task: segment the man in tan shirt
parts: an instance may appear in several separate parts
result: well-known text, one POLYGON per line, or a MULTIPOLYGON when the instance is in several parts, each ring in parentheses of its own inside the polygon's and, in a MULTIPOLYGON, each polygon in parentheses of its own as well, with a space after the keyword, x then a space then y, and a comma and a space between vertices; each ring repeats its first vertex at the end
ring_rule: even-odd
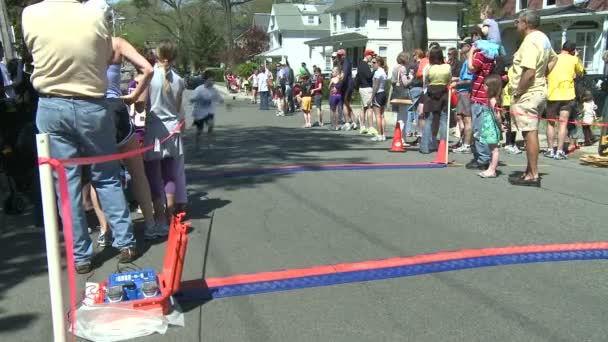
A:
MULTIPOLYGON (((101 11, 86 7, 76 0, 47 0, 23 9, 22 24, 26 44, 32 54, 34 69, 31 82, 40 94, 36 124, 41 133, 47 133, 50 137, 52 157, 61 159, 85 156, 97 156, 117 153, 114 120, 106 109, 105 95, 107 85, 106 70, 112 55, 111 34, 108 23, 101 11)), ((120 178, 120 167, 118 161, 91 165, 91 177, 114 235, 113 247, 120 249, 120 262, 130 262, 137 257, 129 210, 122 189, 120 178)), ((66 167, 73 219, 74 253, 77 273, 89 273, 93 268, 93 248, 87 229, 87 223, 82 204, 81 187, 81 167, 66 167)))

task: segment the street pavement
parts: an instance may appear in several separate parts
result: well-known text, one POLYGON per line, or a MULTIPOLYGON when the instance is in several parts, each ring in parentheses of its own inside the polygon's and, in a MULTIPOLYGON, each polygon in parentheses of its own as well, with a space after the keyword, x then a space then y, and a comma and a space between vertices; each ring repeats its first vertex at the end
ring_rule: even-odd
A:
MULTIPOLYGON (((188 217, 192 224, 183 277, 183 281, 370 260, 472 248, 588 241, 608 241, 606 226, 608 170, 580 166, 576 160, 557 161, 540 157, 543 182, 541 189, 513 187, 507 183, 508 174, 525 168, 525 157, 501 154, 500 177, 484 180, 462 166, 471 156, 450 154, 453 168, 359 171, 329 171, 271 174, 237 178, 209 177, 209 173, 271 166, 305 164, 376 163, 424 162, 434 160, 435 154, 423 155, 412 149, 402 154, 387 153, 391 141, 376 143, 354 132, 334 132, 323 128, 303 129, 301 115, 276 117, 274 111, 263 111, 241 99, 226 98, 230 108, 221 106, 216 117, 216 137, 195 149, 189 119, 186 133, 188 186, 190 202, 188 217)), ((605 341, 608 334, 608 275, 605 261, 573 261, 493 267, 212 300, 183 304, 186 327, 171 327, 165 336, 154 335, 137 341, 550 341, 605 341)), ((52 336, 42 229, 34 226, 32 216, 16 217, 2 215, 0 223, 0 341, 49 341, 52 336)), ((101 255, 104 264, 91 275, 79 276, 78 282, 103 280, 117 269, 116 253, 107 248, 101 255)), ((165 245, 161 243, 151 245, 140 241, 144 253, 135 266, 161 268, 165 245)), ((143 224, 136 219, 137 230, 143 224)))

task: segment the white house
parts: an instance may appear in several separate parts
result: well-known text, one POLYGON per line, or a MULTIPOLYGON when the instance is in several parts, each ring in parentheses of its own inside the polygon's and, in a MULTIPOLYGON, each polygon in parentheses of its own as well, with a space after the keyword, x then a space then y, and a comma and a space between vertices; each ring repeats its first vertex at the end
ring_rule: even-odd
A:
POLYGON ((329 36, 330 32, 329 27, 329 16, 323 12, 329 7, 325 5, 301 4, 283 3, 285 4, 273 4, 267 30, 269 37, 270 50, 258 55, 267 59, 277 60, 286 59, 294 67, 298 66, 303 62, 307 63, 310 70, 313 65, 319 66, 324 65, 324 58, 321 48, 308 49, 304 42, 329 36))
MULTIPOLYGON (((343 48, 347 50, 347 54, 355 61, 362 57, 363 52, 367 48, 372 49, 381 56, 386 58, 389 66, 394 65, 397 56, 402 50, 402 36, 401 32, 402 18, 402 0, 335 0, 333 5, 325 10, 330 16, 330 35, 321 39, 307 41, 306 44, 312 49, 322 48, 326 60, 325 65, 327 69, 331 68, 331 52, 343 48)), ((443 0, 439 1, 427 1, 427 29, 429 42, 439 42, 443 48, 456 47, 459 40, 459 21, 461 10, 464 5, 462 0, 443 0)))
POLYGON ((515 52, 522 38, 516 31, 514 24, 521 10, 535 10, 541 19, 541 30, 546 33, 551 41, 555 51, 560 51, 563 44, 566 40, 576 43, 579 55, 583 62, 588 74, 602 74, 607 66, 602 59, 602 55, 608 48, 608 0, 590 0, 586 1, 576 0, 562 0, 558 1, 546 0, 525 1, 521 0, 504 0, 502 8, 503 18, 498 21, 502 32, 503 42, 508 52, 515 52))

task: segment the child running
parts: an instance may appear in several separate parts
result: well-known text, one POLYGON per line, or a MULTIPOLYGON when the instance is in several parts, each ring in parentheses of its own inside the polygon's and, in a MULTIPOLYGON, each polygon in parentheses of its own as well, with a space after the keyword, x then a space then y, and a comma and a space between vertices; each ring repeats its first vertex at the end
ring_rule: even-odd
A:
POLYGON ((498 99, 500 99, 502 88, 502 80, 500 76, 492 74, 486 77, 484 82, 484 86, 488 95, 488 104, 483 106, 481 130, 480 131, 480 138, 481 142, 488 145, 491 152, 491 160, 489 164, 488 169, 478 174, 482 178, 496 178, 497 176, 496 170, 498 165, 499 155, 498 143, 500 142, 502 135, 500 128, 502 120, 500 113, 497 109, 499 104, 498 99))
POLYGON ((311 118, 312 102, 312 84, 309 79, 309 75, 304 73, 301 77, 301 108, 304 115, 305 123, 304 128, 311 128, 312 126, 311 118))
MULTIPOLYGON (((224 103, 224 100, 215 87, 210 71, 205 71, 204 75, 205 83, 197 87, 194 91, 190 101, 193 105, 193 110, 192 115, 194 119, 193 125, 195 125, 197 129, 196 136, 196 147, 199 148, 200 138, 206 124, 207 126, 207 133, 210 139, 213 132, 216 109, 215 104, 218 103, 224 103)), ((212 147, 211 143, 209 143, 208 148, 212 147)))
POLYGON ((339 74, 339 67, 334 67, 332 71, 330 82, 328 86, 330 94, 329 100, 331 113, 331 125, 330 129, 336 131, 340 129, 339 122, 339 114, 338 110, 342 105, 341 94, 339 88, 340 83, 339 74))

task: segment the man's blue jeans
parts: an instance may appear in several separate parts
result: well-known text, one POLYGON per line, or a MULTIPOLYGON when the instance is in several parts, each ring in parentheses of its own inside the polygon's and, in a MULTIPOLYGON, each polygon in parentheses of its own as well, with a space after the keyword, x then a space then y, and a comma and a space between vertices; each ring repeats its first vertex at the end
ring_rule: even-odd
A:
POLYGON ((433 150, 438 149, 438 141, 436 135, 437 134, 433 134, 432 124, 435 116, 440 114, 439 121, 439 135, 441 140, 446 140, 447 145, 447 113, 443 112, 432 112, 430 113, 425 113, 426 117, 425 125, 423 129, 419 150, 422 153, 429 153, 433 150))
POLYGON ((261 91, 260 93, 259 91, 260 101, 260 110, 269 110, 269 92, 267 91, 261 91))
POLYGON ((407 109, 407 120, 405 128, 405 135, 415 132, 417 132, 418 114, 416 110, 419 102, 420 97, 422 93, 422 87, 414 87, 410 89, 410 93, 413 103, 407 109))
MULTIPOLYGON (((117 153, 116 130, 113 115, 107 111, 105 99, 93 99, 81 100, 58 98, 46 98, 42 97, 39 99, 36 123, 40 133, 48 133, 50 137, 51 157, 60 159, 87 156, 97 156, 117 153)), ((91 174, 92 184, 96 190, 103 209, 114 236, 113 247, 118 248, 131 247, 135 245, 135 240, 132 229, 130 214, 123 192, 120 177, 120 166, 118 161, 91 165, 91 174)), ((74 251, 74 258, 77 265, 90 261, 93 255, 92 243, 88 233, 88 226, 82 203, 81 184, 81 167, 75 166, 66 166, 70 203, 73 221, 74 251)), ((57 178, 55 174, 56 191, 59 197, 57 178)))
POLYGON ((471 102, 471 108, 473 124, 474 149, 473 148, 474 158, 479 164, 488 164, 491 159, 490 150, 488 145, 481 142, 480 139, 480 132, 482 125, 482 121, 483 105, 475 102, 471 102))

